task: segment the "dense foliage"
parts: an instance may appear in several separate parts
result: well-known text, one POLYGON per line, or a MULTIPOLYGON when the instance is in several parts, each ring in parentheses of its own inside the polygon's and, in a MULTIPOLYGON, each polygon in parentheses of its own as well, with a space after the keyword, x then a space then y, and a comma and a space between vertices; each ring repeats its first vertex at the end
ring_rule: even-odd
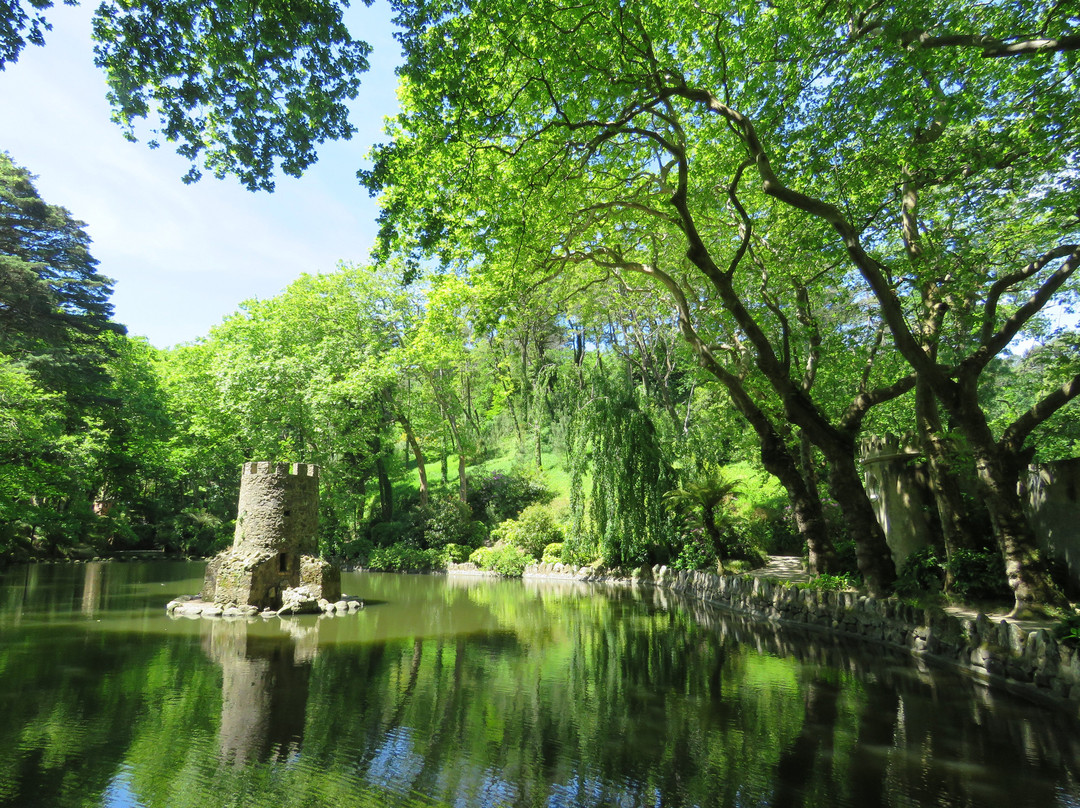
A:
MULTIPOLYGON (((591 0, 570 6, 539 0, 394 0, 402 47, 401 110, 360 178, 383 204, 375 268, 344 266, 327 275, 303 276, 274 300, 253 301, 197 343, 142 360, 107 321, 107 284, 91 274, 78 224, 5 202, 32 221, 20 231, 56 233, 62 253, 39 260, 31 247, 5 248, 4 379, 15 487, 8 495, 21 520, 45 507, 56 525, 7 528, 7 535, 87 537, 103 523, 112 542, 128 528, 104 504, 123 501, 130 535, 205 553, 212 533, 226 534, 239 462, 252 457, 311 461, 324 466, 323 551, 346 557, 485 546, 517 532, 522 509, 554 499, 566 560, 631 565, 669 561, 693 569, 794 544, 819 574, 857 574, 871 594, 890 592, 898 576, 857 463, 858 440, 870 432, 911 434, 928 480, 939 564, 947 589, 1008 581, 1018 610, 1065 603, 1016 493, 1027 461, 1074 455, 1080 368, 1072 316, 1080 256, 1077 20, 1059 3, 969 5, 955 2, 825 4, 813 14, 793 0, 763 4, 738 0, 591 0), (751 464, 777 481, 787 503, 747 508, 761 486, 726 488, 715 472, 733 463, 751 464), (131 435, 154 434, 136 453, 122 425, 92 407, 109 395, 140 401, 131 435), (74 474, 85 493, 55 495, 50 485, 74 474), (40 473, 51 456, 65 456, 62 475, 40 473), (154 475, 124 462, 154 457, 154 475), (72 361, 95 372, 64 375, 72 361), (46 318, 21 316, 43 305, 46 318)), ((226 1, 205 9, 170 0, 162 14, 191 24, 146 45, 146 6, 101 7, 95 32, 119 117, 127 125, 153 108, 164 116, 163 131, 193 163, 265 189, 275 169, 299 172, 321 138, 348 135, 340 108, 365 66, 366 47, 341 26, 341 4, 312 2, 242 14, 226 1), (255 60, 260 82, 236 68, 255 60)), ((24 41, 40 41, 46 2, 16 9, 3 43, 12 59, 24 41)), ((559 536, 501 542, 536 556, 559 536)))

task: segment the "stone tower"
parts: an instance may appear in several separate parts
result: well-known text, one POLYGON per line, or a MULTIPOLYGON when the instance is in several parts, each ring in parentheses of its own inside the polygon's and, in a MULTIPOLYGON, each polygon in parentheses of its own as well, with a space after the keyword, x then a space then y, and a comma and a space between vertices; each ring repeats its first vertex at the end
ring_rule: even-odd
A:
POLYGON ((281 608, 283 592, 304 587, 311 597, 334 601, 340 598, 340 571, 317 557, 318 467, 312 464, 294 464, 259 461, 243 464, 238 509, 233 545, 208 563, 202 594, 202 600, 224 605, 253 606, 263 609, 281 608))

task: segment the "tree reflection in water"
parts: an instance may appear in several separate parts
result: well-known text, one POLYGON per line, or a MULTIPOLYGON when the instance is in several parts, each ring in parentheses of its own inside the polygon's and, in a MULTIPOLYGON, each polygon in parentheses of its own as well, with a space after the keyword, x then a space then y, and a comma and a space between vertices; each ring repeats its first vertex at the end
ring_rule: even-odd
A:
POLYGON ((10 754, 0 762, 0 805, 285 806, 692 806, 1009 806, 1013 808, 1063 808, 1080 803, 1080 736, 1076 722, 887 651, 756 622, 657 590, 599 592, 581 585, 368 575, 348 581, 348 589, 380 604, 348 618, 296 618, 283 622, 169 621, 162 614, 163 588, 132 565, 106 567, 61 580, 45 572, 0 583, 0 743, 10 754))

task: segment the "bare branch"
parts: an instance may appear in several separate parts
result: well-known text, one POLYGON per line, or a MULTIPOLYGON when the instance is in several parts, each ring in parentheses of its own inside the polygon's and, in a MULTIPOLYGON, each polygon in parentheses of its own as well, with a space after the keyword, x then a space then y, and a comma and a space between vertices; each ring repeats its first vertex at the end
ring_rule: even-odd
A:
POLYGON ((890 385, 870 391, 863 391, 858 394, 849 406, 841 420, 841 428, 854 433, 858 431, 865 416, 870 409, 878 404, 895 399, 914 388, 917 377, 917 373, 911 373, 890 385))
POLYGON ((947 34, 932 35, 925 31, 913 30, 901 34, 899 42, 906 47, 915 46, 926 48, 965 47, 980 48, 984 58, 998 58, 1018 56, 1027 56, 1072 51, 1080 49, 1080 35, 1068 34, 1054 38, 1024 38, 1016 37, 1009 40, 1002 40, 982 35, 947 34))
POLYGON ((1075 271, 1080 262, 1080 245, 1062 245, 1044 254, 1020 270, 997 281, 991 288, 985 309, 980 336, 980 348, 962 364, 981 368, 1008 345, 1028 320, 1044 307, 1053 295, 1075 271), (1050 262, 1068 256, 1064 264, 1044 281, 1025 303, 994 333, 997 305, 1002 294, 1017 283, 1036 274, 1050 262))

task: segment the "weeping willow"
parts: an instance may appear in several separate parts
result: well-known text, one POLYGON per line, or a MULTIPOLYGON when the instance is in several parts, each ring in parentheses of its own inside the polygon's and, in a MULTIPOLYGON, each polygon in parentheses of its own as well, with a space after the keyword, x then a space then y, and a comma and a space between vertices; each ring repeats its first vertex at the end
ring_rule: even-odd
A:
POLYGON ((594 383, 590 398, 572 417, 568 435, 571 481, 572 541, 580 555, 598 555, 607 564, 629 567, 666 555, 673 533, 662 497, 676 485, 675 473, 665 458, 652 419, 640 407, 634 391, 617 388, 602 379, 594 383), (585 494, 586 478, 591 489, 585 494))

